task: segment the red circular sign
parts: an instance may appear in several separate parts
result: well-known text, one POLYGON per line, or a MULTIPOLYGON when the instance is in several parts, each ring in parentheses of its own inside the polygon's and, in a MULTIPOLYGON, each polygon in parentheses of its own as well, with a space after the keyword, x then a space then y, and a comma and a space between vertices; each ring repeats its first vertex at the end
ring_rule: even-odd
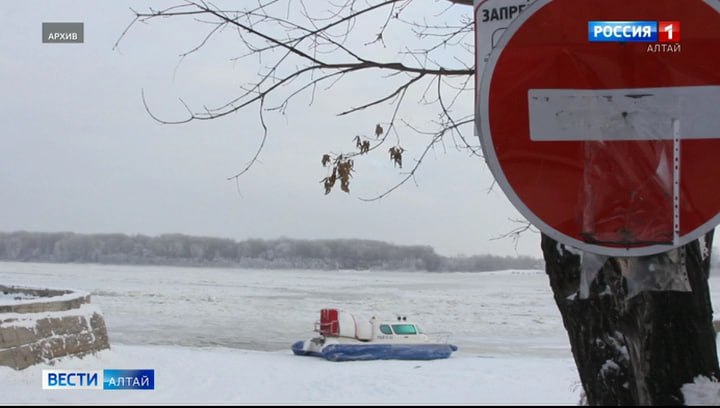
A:
POLYGON ((486 160, 499 184, 519 211, 541 230, 557 240, 590 252, 614 256, 639 256, 662 252, 693 241, 720 222, 720 65, 720 6, 717 0, 537 0, 511 24, 488 61, 479 91, 478 124, 486 160), (657 24, 652 42, 642 26, 657 24), (628 40, 612 41, 612 34, 628 40))

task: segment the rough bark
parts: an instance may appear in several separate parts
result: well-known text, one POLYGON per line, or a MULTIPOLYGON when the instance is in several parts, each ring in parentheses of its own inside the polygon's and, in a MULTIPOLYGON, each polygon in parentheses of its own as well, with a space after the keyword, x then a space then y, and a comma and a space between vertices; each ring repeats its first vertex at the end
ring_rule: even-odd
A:
MULTIPOLYGON (((680 386, 692 382, 697 375, 720 378, 712 317, 712 309, 708 285, 710 262, 709 252, 703 258, 701 242, 694 241, 684 247, 686 268, 691 292, 669 291, 645 291, 628 299, 627 283, 628 269, 634 265, 629 258, 608 258, 590 285, 589 297, 581 299, 579 295, 581 275, 581 256, 579 251, 572 251, 543 234, 542 245, 548 277, 570 341, 573 355, 584 390, 588 405, 663 405, 684 403, 680 386)), ((713 232, 705 236, 706 248, 711 248, 713 232)))

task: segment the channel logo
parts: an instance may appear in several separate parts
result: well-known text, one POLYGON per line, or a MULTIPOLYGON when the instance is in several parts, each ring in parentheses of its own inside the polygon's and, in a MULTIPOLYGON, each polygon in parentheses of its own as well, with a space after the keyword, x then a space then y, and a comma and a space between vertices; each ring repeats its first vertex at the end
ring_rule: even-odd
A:
POLYGON ((106 369, 103 373, 103 390, 154 390, 154 370, 150 369, 132 370, 119 370, 115 369, 111 370, 106 369))
POLYGON ((154 369, 125 370, 117 369, 93 370, 89 371, 85 370, 42 370, 42 388, 46 390, 68 389, 89 390, 154 390, 154 369))
POLYGON ((92 371, 76 370, 42 370, 42 388, 46 390, 51 389, 79 389, 83 390, 96 389, 94 390, 102 389, 102 371, 96 370, 92 371))
POLYGON ((680 21, 659 21, 658 24, 658 39, 660 43, 679 43, 680 39, 680 21))
POLYGON ((680 40, 680 21, 588 21, 588 38, 590 42, 625 42, 678 43, 680 40))

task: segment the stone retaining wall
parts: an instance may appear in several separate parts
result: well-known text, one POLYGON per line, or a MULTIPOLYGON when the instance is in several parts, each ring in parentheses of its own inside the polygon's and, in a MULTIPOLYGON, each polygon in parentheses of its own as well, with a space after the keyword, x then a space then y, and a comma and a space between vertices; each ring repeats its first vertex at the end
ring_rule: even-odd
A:
POLYGON ((0 364, 18 369, 22 369, 41 362, 48 362, 55 358, 71 355, 79 356, 109 348, 109 343, 106 326, 100 309, 90 303, 90 295, 78 292, 0 286, 0 293, 7 295, 18 294, 19 300, 0 304, 0 364))

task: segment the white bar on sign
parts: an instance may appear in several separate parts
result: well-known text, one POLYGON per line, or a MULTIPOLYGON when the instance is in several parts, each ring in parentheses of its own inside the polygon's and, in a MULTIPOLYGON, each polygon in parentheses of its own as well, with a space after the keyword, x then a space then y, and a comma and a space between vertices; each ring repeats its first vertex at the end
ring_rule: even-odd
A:
POLYGON ((530 119, 530 139, 534 141, 608 141, 631 140, 673 140, 673 123, 682 123, 680 139, 709 139, 720 138, 720 86, 689 86, 685 87, 582 90, 570 89, 532 89, 528 91, 528 103, 530 119))

